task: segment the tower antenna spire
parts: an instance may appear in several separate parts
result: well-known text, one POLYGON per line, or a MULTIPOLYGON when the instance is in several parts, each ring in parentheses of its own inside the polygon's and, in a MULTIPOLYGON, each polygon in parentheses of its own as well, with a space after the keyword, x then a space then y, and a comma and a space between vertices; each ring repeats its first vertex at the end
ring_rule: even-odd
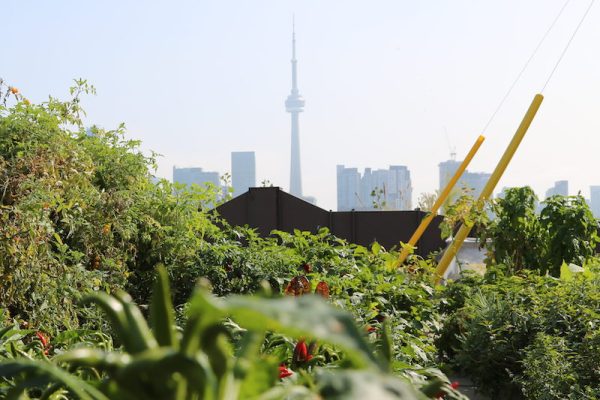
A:
POLYGON ((291 152, 290 175, 290 193, 298 197, 302 197, 301 167, 300 158, 299 125, 299 115, 303 110, 305 102, 299 92, 297 82, 296 38, 295 35, 295 15, 293 15, 292 26, 292 57, 291 61, 292 71, 292 86, 291 91, 285 102, 286 111, 291 114, 291 152))

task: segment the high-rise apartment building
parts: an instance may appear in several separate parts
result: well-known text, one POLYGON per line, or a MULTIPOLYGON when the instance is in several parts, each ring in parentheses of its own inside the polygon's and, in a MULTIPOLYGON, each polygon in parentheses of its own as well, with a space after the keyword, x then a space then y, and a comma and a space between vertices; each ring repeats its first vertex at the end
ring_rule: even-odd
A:
POLYGON ((568 181, 566 180, 562 180, 560 181, 556 181, 553 187, 547 190, 546 193, 546 198, 548 198, 555 195, 568 196, 568 181))
POLYGON ((362 206, 361 201, 361 177, 357 168, 346 168, 342 165, 337 165, 337 207, 338 211, 345 211, 359 208, 359 205, 362 206))
MULTIPOLYGON (((455 186, 459 190, 464 188, 464 189, 470 190, 471 197, 478 198, 490 177, 491 177, 491 173, 479 172, 470 172, 466 169, 455 186)), ((447 160, 439 164, 439 187, 440 193, 444 189, 461 164, 461 161, 451 160, 447 160)))
POLYGON ((591 208, 593 213, 596 218, 600 218, 600 186, 590 186, 590 196, 591 208))
POLYGON ((250 151, 244 152, 231 152, 231 159, 232 182, 233 192, 233 197, 236 197, 246 192, 250 188, 256 186, 256 172, 255 153, 250 151))
POLYGON ((459 167, 461 163, 453 159, 442 162, 438 165, 439 169, 439 189, 440 193, 444 189, 459 167))
POLYGON ((367 167, 362 175, 357 168, 346 168, 342 165, 337 165, 337 189, 338 211, 359 210, 372 210, 378 208, 394 210, 407 210, 412 208, 412 188, 410 172, 406 166, 391 166, 386 170, 382 169, 376 170, 367 167))
POLYGON ((199 167, 185 168, 178 168, 174 166, 173 169, 173 182, 181 183, 189 185, 194 184, 198 185, 203 186, 207 183, 211 183, 217 187, 221 186, 220 185, 220 177, 218 172, 203 171, 203 169, 199 167))

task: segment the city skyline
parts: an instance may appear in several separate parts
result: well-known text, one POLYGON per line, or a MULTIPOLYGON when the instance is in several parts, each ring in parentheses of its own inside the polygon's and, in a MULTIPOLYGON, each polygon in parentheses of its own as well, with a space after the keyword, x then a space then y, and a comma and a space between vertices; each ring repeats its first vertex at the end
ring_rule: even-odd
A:
POLYGON ((387 169, 379 169, 365 168, 363 173, 359 172, 357 168, 347 168, 343 165, 336 165, 337 211, 346 211, 355 210, 359 211, 372 210, 412 210, 412 188, 410 171, 405 165, 392 165, 387 169))
MULTIPOLYGON (((317 195, 321 207, 335 209, 335 164, 381 168, 401 162, 410 168, 413 185, 413 203, 421 192, 432 192, 438 187, 436 163, 447 158, 452 146, 462 158, 475 137, 482 132, 488 137, 469 169, 477 171, 492 171, 534 94, 540 90, 586 5, 571 3, 485 133, 481 130, 563 4, 555 0, 482 4, 461 0, 433 5, 424 3, 383 1, 374 8, 357 1, 261 1, 211 4, 190 1, 162 2, 150 1, 144 6, 113 1, 72 6, 61 2, 30 7, 17 2, 3 5, 8 32, 23 32, 5 43, 2 77, 34 102, 46 101, 48 94, 64 98, 73 78, 85 77, 98 88, 98 96, 81 99, 88 113, 86 121, 110 129, 125 121, 129 138, 143 140, 143 149, 160 152, 158 176, 170 177, 173 165, 201 165, 208 170, 227 171, 231 149, 244 148, 257 150, 257 181, 266 180, 289 191, 289 116, 281 111, 281 100, 289 89, 289 25, 293 13, 303 35, 297 49, 302 56, 302 91, 311 101, 302 118, 303 192, 317 195), (175 22, 166 29, 156 29, 166 17, 175 22), (96 35, 109 22, 113 29, 101 36, 96 35)), ((600 56, 593 50, 600 39, 600 12, 596 7, 591 12, 545 92, 546 100, 498 187, 531 185, 540 198, 557 179, 568 179, 572 195, 580 190, 589 199, 589 186, 599 185, 597 150, 600 146, 600 121, 595 117, 598 106, 596 94, 600 88, 600 56)))

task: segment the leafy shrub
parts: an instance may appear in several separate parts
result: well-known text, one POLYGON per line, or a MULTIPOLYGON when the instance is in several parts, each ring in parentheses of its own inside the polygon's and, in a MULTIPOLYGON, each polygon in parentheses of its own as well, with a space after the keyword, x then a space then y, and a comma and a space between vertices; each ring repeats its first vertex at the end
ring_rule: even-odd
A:
POLYGON ((588 259, 595 254, 596 245, 599 241, 598 234, 598 223, 582 195, 575 196, 553 196, 545 201, 545 206, 540 215, 540 223, 548 233, 548 255, 547 263, 549 271, 553 276, 558 276, 560 272, 560 267, 564 262, 582 265, 588 259))
POLYGON ((543 273, 549 272, 552 276, 558 276, 563 262, 581 264, 594 255, 598 237, 598 223, 582 196, 554 196, 546 200, 540 215, 535 214, 537 198, 530 187, 507 189, 504 197, 492 201, 491 209, 496 215, 479 234, 481 242, 486 244, 493 256, 489 263, 503 265, 512 273, 524 268, 537 270, 543 273))
POLYGON ((487 239, 492 239, 490 244, 493 256, 493 263, 502 264, 508 267, 509 271, 515 272, 525 268, 543 270, 547 251, 547 233, 536 214, 537 198, 532 189, 528 186, 520 188, 510 188, 504 192, 504 197, 491 202, 491 209, 495 216, 482 231, 481 238, 481 243, 487 243, 487 239))
POLYGON ((456 335, 459 340, 454 349, 454 364, 465 371, 485 390, 496 398, 509 393, 514 397, 522 392, 527 398, 536 399, 546 382, 554 381, 556 393, 563 393, 566 387, 579 387, 580 393, 597 391, 599 387, 597 340, 600 330, 597 311, 600 307, 600 294, 597 289, 600 282, 598 261, 587 265, 584 273, 568 274, 561 279, 537 275, 533 272, 524 272, 518 276, 505 276, 500 269, 492 269, 485 278, 479 278, 464 301, 464 306, 454 312, 454 323, 443 328, 451 330, 446 335, 456 335), (547 345, 547 364, 535 361, 544 350, 547 345), (567 370, 568 374, 558 381, 555 376, 567 370), (562 339, 552 343, 547 337, 557 337, 562 339))
POLYGON ((563 338, 540 333, 535 338, 532 344, 525 349, 526 354, 523 360, 524 369, 522 379, 519 379, 523 389, 523 393, 529 398, 542 400, 551 399, 566 399, 570 397, 577 382, 577 378, 569 356, 570 350, 568 345, 563 338))
POLYGON ((80 117, 79 95, 94 90, 84 81, 78 81, 70 101, 62 102, 52 98, 42 105, 33 105, 19 97, 20 101, 12 106, 0 105, 0 304, 10 318, 49 330, 72 329, 85 322, 90 326, 98 326, 98 318, 91 313, 77 309, 75 305, 83 292, 109 291, 124 287, 145 271, 151 271, 160 261, 176 268, 184 268, 194 263, 199 245, 204 237, 217 229, 209 220, 202 206, 215 199, 210 190, 193 188, 181 192, 165 181, 158 185, 152 184, 150 171, 155 167, 154 156, 146 157, 139 149, 139 142, 125 139, 123 125, 111 132, 94 127, 84 131, 80 117))

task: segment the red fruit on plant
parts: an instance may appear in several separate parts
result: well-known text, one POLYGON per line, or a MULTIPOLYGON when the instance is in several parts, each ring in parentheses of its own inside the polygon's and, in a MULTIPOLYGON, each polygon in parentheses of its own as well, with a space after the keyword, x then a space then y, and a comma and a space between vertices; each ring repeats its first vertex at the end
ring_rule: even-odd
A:
POLYGON ((294 373, 292 372, 286 368, 285 364, 280 364, 279 369, 279 379, 282 379, 290 376, 294 373))
POLYGON ((302 267, 305 273, 306 274, 310 273, 312 270, 311 265, 307 263, 304 263, 302 267))
POLYGON ((294 353, 293 357, 295 362, 302 363, 310 361, 313 357, 311 354, 309 354, 308 348, 304 340, 300 340, 296 345, 294 349, 294 353))
POLYGON ((317 286, 315 290, 315 294, 317 294, 321 296, 326 299, 330 298, 329 297, 329 287, 327 283, 323 281, 322 281, 318 283, 317 286))
POLYGON ((304 276, 295 276, 290 282, 287 286, 285 290, 285 295, 300 296, 311 292, 311 286, 309 280, 304 276))
POLYGON ((44 354, 47 355, 50 347, 49 338, 44 335, 45 334, 40 331, 37 331, 35 334, 40 341, 42 345, 44 354))

